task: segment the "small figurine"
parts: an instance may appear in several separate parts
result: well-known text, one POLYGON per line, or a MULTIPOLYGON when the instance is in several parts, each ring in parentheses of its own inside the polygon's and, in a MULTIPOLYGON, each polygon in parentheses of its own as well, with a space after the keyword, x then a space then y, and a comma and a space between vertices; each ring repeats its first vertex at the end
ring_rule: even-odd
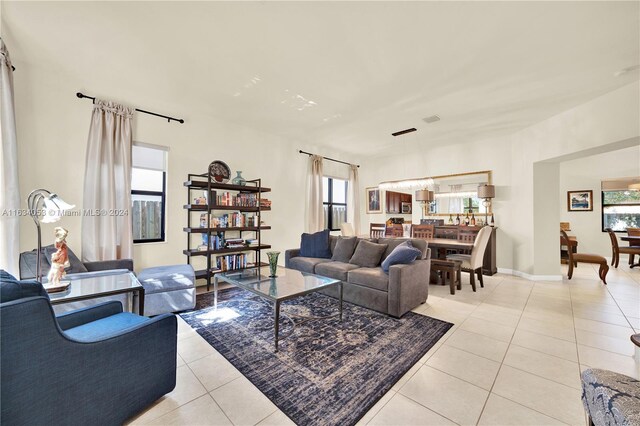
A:
POLYGON ((58 250, 51 256, 51 268, 47 276, 49 284, 53 286, 60 285, 61 278, 66 274, 65 269, 66 267, 70 266, 68 255, 68 250, 66 242, 66 238, 68 234, 67 230, 61 227, 57 227, 54 229, 55 233, 55 248, 58 250))

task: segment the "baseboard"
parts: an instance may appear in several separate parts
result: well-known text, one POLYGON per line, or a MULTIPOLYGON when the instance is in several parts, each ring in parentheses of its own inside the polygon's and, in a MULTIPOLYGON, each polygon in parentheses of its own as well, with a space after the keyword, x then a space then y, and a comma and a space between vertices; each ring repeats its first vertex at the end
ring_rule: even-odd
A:
POLYGON ((515 276, 519 277, 524 278, 531 281, 562 281, 562 275, 533 275, 519 271, 511 269, 503 268, 498 268, 498 272, 501 273, 515 276))

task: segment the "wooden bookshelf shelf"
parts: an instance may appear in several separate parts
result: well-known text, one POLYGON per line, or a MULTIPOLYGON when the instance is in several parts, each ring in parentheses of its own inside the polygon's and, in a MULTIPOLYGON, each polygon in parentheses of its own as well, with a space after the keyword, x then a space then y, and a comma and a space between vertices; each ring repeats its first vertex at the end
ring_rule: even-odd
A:
POLYGON ((229 226, 221 227, 217 225, 244 224, 259 225, 262 221, 262 213, 272 208, 261 206, 261 200, 266 200, 261 194, 270 192, 271 188, 263 187, 261 179, 247 180, 245 185, 236 185, 229 183, 218 183, 210 177, 216 169, 215 162, 209 165, 208 172, 203 174, 188 174, 187 179, 183 184, 187 191, 187 204, 182 205, 187 214, 187 224, 183 229, 187 237, 187 247, 183 252, 189 264, 195 263, 200 267, 196 268, 196 278, 206 280, 208 291, 215 274, 223 272, 220 268, 231 268, 224 271, 238 271, 268 265, 261 261, 261 250, 270 249, 272 245, 264 244, 261 235, 262 230, 271 230, 271 226, 229 226), (238 247, 211 249, 236 242, 245 242, 250 240, 256 244, 238 247), (198 250, 197 247, 208 248, 208 250, 198 250), (206 262, 206 266, 202 268, 203 258, 206 262), (192 204, 196 201, 203 202, 203 204, 192 204), (202 240, 195 245, 195 239, 202 240), (246 205, 226 205, 233 203, 246 205), (240 264, 247 267, 237 268, 240 264), (238 215, 232 212, 243 213, 238 215), (209 227, 200 227, 200 224, 209 227), (225 205, 212 204, 221 203, 225 205))

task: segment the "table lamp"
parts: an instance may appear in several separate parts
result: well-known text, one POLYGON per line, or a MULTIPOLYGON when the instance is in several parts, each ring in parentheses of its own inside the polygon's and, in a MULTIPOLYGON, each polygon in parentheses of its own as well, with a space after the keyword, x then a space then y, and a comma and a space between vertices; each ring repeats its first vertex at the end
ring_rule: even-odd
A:
POLYGON ((478 186, 477 193, 477 197, 483 199, 483 205, 485 208, 485 224, 488 224, 488 209, 491 204, 491 199, 495 198, 495 186, 490 184, 482 184, 478 186))
POLYGON ((415 200, 422 203, 422 219, 424 219, 424 216, 425 204, 429 203, 433 201, 434 201, 434 191, 426 190, 428 189, 422 189, 424 190, 419 190, 415 192, 415 200))
POLYGON ((27 199, 27 203, 29 214, 35 223, 37 230, 37 265, 36 280, 41 281, 42 277, 41 258, 41 231, 40 222, 45 223, 53 223, 59 221, 66 210, 74 209, 75 205, 70 205, 59 198, 57 194, 51 192, 45 189, 36 189, 31 192, 27 199))

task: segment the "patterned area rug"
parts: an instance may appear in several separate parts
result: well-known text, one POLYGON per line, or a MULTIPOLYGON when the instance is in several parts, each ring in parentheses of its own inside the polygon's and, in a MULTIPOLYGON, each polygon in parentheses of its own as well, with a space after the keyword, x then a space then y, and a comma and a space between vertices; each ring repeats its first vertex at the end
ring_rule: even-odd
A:
POLYGON ((309 320, 308 317, 324 317, 336 314, 338 310, 338 300, 316 293, 284 302, 281 307, 279 352, 274 352, 273 305, 249 292, 236 288, 219 291, 217 312, 213 307, 213 293, 198 295, 196 310, 181 314, 182 318, 228 360, 290 418, 298 425, 354 425, 445 333, 453 324, 410 312, 400 320, 345 302, 342 323, 337 317, 309 320))

